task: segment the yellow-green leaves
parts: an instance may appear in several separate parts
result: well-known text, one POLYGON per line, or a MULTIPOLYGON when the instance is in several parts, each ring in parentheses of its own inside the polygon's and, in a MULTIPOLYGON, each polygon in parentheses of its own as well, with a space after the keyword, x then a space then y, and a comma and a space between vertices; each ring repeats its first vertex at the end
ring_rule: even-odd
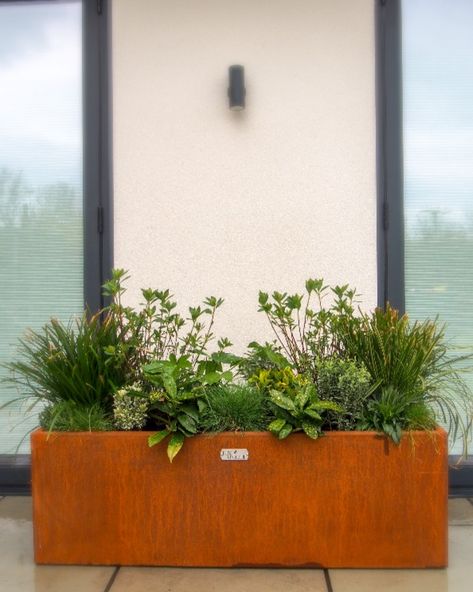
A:
POLYGON ((167 430, 163 430, 155 433, 148 437, 148 447, 152 447, 156 445, 169 435, 170 432, 167 430))
POLYGON ((164 373, 162 375, 162 379, 163 385, 167 393, 171 398, 175 398, 177 394, 177 387, 175 379, 170 374, 164 373))
POLYGON ((273 403, 279 407, 288 411, 296 411, 295 403, 292 399, 285 395, 273 389, 270 394, 270 398, 273 403))
POLYGON ((279 439, 283 439, 287 437, 293 431, 293 427, 290 424, 286 423, 281 429, 279 432, 278 437, 279 439))
POLYGON ((185 436, 181 432, 176 432, 171 438, 168 444, 167 450, 167 454, 170 462, 172 463, 173 460, 182 447, 184 443, 185 436))
POLYGON ((268 430, 274 435, 281 439, 285 438, 293 431, 293 427, 283 419, 280 418, 275 420, 268 425, 268 430))
POLYGON ((302 408, 308 403, 310 399, 314 397, 315 393, 315 386, 312 384, 307 384, 299 389, 296 394, 295 399, 295 404, 302 408))
POLYGON ((281 429, 286 425, 286 421, 281 418, 279 418, 274 420, 268 425, 268 430, 275 435, 278 435, 281 429))
MULTIPOLYGON (((308 383, 307 378, 297 374, 293 371, 291 367, 287 366, 287 359, 286 365, 268 369, 261 369, 249 378, 249 382, 262 391, 269 393, 273 390, 277 391, 286 395, 292 397, 299 391, 300 387, 308 383)), ((273 360, 268 360, 273 364, 273 360)))
POLYGON ((326 411, 337 413, 343 411, 336 403, 329 401, 321 401, 318 397, 315 385, 307 381, 301 380, 294 383, 293 388, 282 392, 272 389, 269 394, 271 409, 276 417, 268 426, 268 430, 280 439, 286 438, 293 431, 302 431, 312 439, 317 439, 322 432, 323 416, 326 411))
POLYGON ((302 422, 302 428, 305 434, 311 438, 313 439, 317 439, 321 433, 316 424, 305 421, 306 422, 302 422))
POLYGON ((305 410, 305 414, 309 416, 309 417, 318 421, 321 421, 322 419, 321 415, 316 411, 312 408, 308 408, 306 409, 305 410))
MULTIPOLYGON (((175 457, 178 453, 184 444, 185 436, 182 432, 174 432, 171 437, 168 443, 167 450, 167 455, 171 463, 175 457)), ((152 435, 148 439, 148 446, 152 447, 158 444, 172 433, 168 430, 161 430, 152 435)))

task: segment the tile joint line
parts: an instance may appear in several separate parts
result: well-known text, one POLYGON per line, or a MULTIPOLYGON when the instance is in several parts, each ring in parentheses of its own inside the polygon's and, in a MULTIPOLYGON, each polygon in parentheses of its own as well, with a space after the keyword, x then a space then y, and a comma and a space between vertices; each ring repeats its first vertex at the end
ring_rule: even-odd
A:
POLYGON ((114 566, 114 570, 104 590, 104 592, 109 592, 111 589, 114 583, 118 573, 120 569, 120 566, 116 565, 118 566, 114 566))
POLYGON ((334 592, 334 590, 331 581, 329 572, 330 571, 326 568, 323 569, 325 579, 326 589, 327 587, 327 592, 334 592))

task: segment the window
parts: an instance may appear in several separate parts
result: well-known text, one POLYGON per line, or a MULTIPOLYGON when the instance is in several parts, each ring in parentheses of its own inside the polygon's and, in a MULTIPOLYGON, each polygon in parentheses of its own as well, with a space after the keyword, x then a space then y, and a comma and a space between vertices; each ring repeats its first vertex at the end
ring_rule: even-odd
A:
MULTIPOLYGON (((17 340, 29 326, 38 330, 52 315, 66 322, 73 316, 81 314, 86 303, 93 311, 101 306, 100 287, 111 266, 107 154, 106 34, 105 3, 84 0, 22 2, 0 1, 0 171, 0 267, 3 271, 0 286, 0 362, 14 357, 17 340)), ((28 439, 21 442, 21 436, 35 425, 35 417, 25 422, 23 411, 15 405, 2 410, 0 417, 0 455, 29 452, 28 439)), ((0 384, 0 403, 12 397, 13 393, 0 384)))
POLYGON ((437 313, 441 321, 446 322, 448 339, 455 346, 473 349, 473 168, 473 3, 468 0, 413 0, 402 3, 404 181, 405 257, 405 292, 406 310, 415 318, 434 317, 437 313))
MULTIPOLYGON (((471 351, 473 347, 473 183, 473 56, 473 3, 468 0, 389 0, 379 5, 379 77, 380 173, 380 268, 383 280, 380 293, 380 302, 388 300, 408 313, 411 319, 439 318, 447 327, 447 336, 451 344, 471 351)), ((459 444, 451 447, 452 455, 461 452, 459 444)), ((473 376, 465 376, 473 389, 473 376)))

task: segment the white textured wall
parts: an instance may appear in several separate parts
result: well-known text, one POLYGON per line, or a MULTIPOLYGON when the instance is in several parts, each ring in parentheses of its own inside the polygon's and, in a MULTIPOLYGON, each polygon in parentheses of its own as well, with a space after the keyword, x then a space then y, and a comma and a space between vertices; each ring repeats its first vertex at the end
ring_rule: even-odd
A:
POLYGON ((360 290, 368 307, 376 302, 374 14, 373 0, 113 0, 114 193, 115 197, 115 264, 132 271, 129 299, 136 302, 139 286, 170 287, 183 305, 195 303, 210 293, 226 298, 218 329, 241 348, 252 338, 272 338, 263 317, 257 313, 257 289, 301 290, 307 277, 322 277, 333 283, 349 282, 360 290), (227 67, 236 62, 246 66, 247 108, 243 113, 231 112, 227 106, 227 67))

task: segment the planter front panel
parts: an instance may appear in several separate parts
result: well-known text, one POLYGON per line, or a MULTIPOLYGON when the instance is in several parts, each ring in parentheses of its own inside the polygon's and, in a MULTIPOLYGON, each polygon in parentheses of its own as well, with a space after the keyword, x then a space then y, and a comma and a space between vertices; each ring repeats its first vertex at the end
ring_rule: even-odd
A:
POLYGON ((281 442, 268 433, 227 433, 190 438, 171 465, 166 457, 165 444, 149 449, 147 443, 148 433, 45 433, 40 430, 32 434, 32 477, 34 513, 35 557, 37 563, 131 565, 198 566, 440 567, 447 565, 447 456, 445 431, 417 432, 404 437, 400 448, 371 432, 331 433, 315 442, 298 433, 281 442), (220 456, 221 448, 247 448, 249 460, 223 461, 220 456))

